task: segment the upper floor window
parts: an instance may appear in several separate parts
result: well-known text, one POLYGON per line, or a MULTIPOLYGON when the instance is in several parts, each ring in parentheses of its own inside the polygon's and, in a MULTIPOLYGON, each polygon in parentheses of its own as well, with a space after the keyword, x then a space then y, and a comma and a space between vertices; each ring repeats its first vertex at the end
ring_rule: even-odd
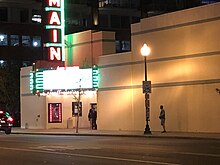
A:
POLYGON ((105 28, 106 28, 110 25, 108 25, 108 19, 109 21, 108 16, 109 15, 106 15, 102 14, 104 15, 100 14, 99 19, 100 27, 105 28))
POLYGON ((121 52, 121 44, 119 40, 116 40, 115 43, 116 52, 119 53, 117 52, 121 52))
POLYGON ((116 7, 125 8, 135 8, 135 9, 139 7, 140 3, 139 1, 135 0, 99 0, 99 5, 100 9, 102 7, 114 7, 118 8, 116 7))
POLYGON ((29 18, 28 9, 21 9, 20 12, 20 22, 23 23, 28 23, 29 19, 28 21, 29 18))
POLYGON ((6 7, 0 7, 0 23, 2 21, 3 22, 7 22, 8 20, 8 11, 6 7))
POLYGON ((121 19, 121 27, 124 28, 130 28, 130 17, 128 16, 122 16, 121 19))
POLYGON ((99 0, 99 7, 102 8, 100 7, 105 7, 106 6, 108 1, 106 0, 99 0))
POLYGON ((67 2, 65 3, 70 4, 86 4, 87 2, 87 0, 67 0, 67 2))
POLYGON ((0 46, 7 46, 8 44, 8 38, 6 34, 0 34, 0 46))
POLYGON ((10 35, 10 45, 13 46, 19 46, 19 36, 17 35, 10 35))
POLYGON ((111 15, 111 27, 114 28, 120 28, 121 27, 121 23, 120 25, 121 21, 120 16, 115 15, 111 15))
POLYGON ((42 46, 41 41, 41 36, 21 36, 13 34, 14 35, 1 34, 0 32, 0 46, 15 46, 32 47, 40 47, 42 46))
POLYGON ((41 23, 42 20, 40 11, 38 10, 33 9, 32 12, 32 23, 41 23))
POLYGON ((34 36, 33 38, 33 42, 32 43, 33 47, 40 47, 41 45, 41 37, 39 36, 34 36))
POLYGON ((130 41, 121 41, 121 47, 122 51, 129 51, 130 49, 130 41))
POLYGON ((22 36, 22 46, 26 46, 27 47, 31 46, 31 40, 30 36, 22 36))
POLYGON ((116 48, 116 52, 118 53, 123 52, 130 51, 131 47, 130 45, 130 41, 121 41, 117 40, 115 43, 116 48))

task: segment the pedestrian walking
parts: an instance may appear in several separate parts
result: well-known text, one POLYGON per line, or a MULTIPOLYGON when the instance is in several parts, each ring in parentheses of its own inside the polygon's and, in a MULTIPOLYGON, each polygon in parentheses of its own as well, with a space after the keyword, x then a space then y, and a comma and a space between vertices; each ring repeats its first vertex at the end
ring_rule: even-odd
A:
POLYGON ((160 104, 160 113, 159 118, 161 121, 161 125, 163 128, 162 134, 163 133, 167 132, 166 131, 165 126, 165 111, 162 104, 161 106, 160 104))

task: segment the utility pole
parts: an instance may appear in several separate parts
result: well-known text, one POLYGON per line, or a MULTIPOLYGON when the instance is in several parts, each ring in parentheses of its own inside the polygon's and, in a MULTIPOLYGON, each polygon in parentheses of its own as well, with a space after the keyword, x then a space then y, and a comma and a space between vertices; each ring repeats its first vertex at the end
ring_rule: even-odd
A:
POLYGON ((81 83, 80 85, 81 80, 80 78, 79 85, 80 83, 79 87, 78 98, 78 104, 77 108, 78 110, 77 115, 76 128, 76 133, 78 133, 79 127, 79 118, 81 111, 81 106, 80 102, 81 98, 81 83))

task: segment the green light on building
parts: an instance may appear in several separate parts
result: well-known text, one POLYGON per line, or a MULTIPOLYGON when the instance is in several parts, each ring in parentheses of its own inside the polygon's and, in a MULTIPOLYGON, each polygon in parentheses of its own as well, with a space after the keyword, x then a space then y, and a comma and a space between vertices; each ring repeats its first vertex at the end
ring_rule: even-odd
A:
POLYGON ((92 75, 93 79, 92 77, 93 81, 93 88, 98 88, 99 84, 99 77, 100 73, 99 75, 99 70, 98 66, 94 65, 92 69, 92 75))

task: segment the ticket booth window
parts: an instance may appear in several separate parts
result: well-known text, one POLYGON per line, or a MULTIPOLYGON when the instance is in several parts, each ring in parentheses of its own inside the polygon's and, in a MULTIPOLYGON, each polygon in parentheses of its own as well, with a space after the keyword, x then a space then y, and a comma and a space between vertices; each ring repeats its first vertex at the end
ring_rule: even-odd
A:
POLYGON ((60 103, 48 103, 48 122, 51 123, 62 123, 62 104, 60 103))
POLYGON ((78 112, 79 112, 79 116, 82 116, 82 102, 80 102, 80 104, 77 102, 72 102, 72 115, 73 117, 78 116, 78 112), (79 106, 78 107, 78 105, 79 105, 79 106))

